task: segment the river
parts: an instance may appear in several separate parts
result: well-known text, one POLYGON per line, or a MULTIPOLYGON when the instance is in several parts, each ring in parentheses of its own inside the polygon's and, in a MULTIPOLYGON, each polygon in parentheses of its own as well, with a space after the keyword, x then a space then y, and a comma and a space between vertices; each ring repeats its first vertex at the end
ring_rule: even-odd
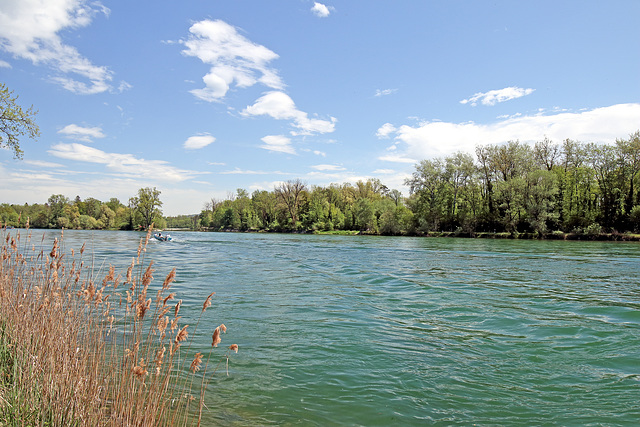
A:
MULTIPOLYGON (((638 243, 347 236, 174 232, 172 242, 150 241, 145 258, 156 262, 156 287, 174 266, 178 270, 174 289, 192 314, 201 310, 205 296, 215 290, 214 302, 199 327, 205 336, 195 339, 195 349, 209 349, 213 329, 222 322, 229 328, 222 345, 239 344, 240 351, 229 358, 229 376, 220 370, 208 388, 205 425, 523 425, 632 425, 640 420, 640 247, 638 243)), ((65 247, 78 249, 85 241, 96 266, 114 264, 122 270, 136 253, 141 233, 102 231, 64 231, 65 247)), ((46 231, 44 242, 47 247, 60 231, 46 231)), ((36 243, 42 231, 34 230, 36 243)))

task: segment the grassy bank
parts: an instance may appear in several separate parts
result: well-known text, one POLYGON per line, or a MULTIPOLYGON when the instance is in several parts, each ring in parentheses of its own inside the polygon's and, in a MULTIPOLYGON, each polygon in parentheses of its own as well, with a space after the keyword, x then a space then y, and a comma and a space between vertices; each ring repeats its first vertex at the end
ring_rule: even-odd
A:
POLYGON ((27 425, 68 426, 116 426, 199 425, 204 405, 204 393, 215 370, 238 346, 233 345, 225 349, 216 349, 226 328, 222 324, 212 332, 212 345, 208 354, 191 354, 189 334, 196 335, 200 319, 210 305, 213 293, 204 300, 200 317, 189 325, 185 324, 180 315, 181 302, 171 290, 175 275, 175 269, 169 273, 160 286, 153 286, 153 262, 145 262, 146 245, 151 232, 143 237, 127 271, 117 275, 113 266, 99 276, 84 262, 84 248, 66 250, 63 239, 54 241, 51 250, 35 250, 43 242, 31 242, 30 231, 2 230, 0 273, 0 426, 27 425))

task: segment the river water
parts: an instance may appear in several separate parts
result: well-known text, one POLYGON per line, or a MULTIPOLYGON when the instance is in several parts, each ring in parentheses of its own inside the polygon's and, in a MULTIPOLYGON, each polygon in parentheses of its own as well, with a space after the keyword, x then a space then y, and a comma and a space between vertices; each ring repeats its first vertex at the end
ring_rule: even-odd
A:
MULTIPOLYGON (((171 242, 150 241, 145 257, 155 261, 157 287, 172 267, 177 267, 177 280, 173 288, 193 314, 200 311, 205 297, 215 290, 214 303, 199 326, 204 335, 194 342, 195 350, 209 351, 212 330, 222 322, 229 328, 221 347, 237 343, 241 350, 229 358, 229 375, 219 370, 207 391, 205 425, 524 425, 633 425, 640 421, 640 247, 639 243, 493 240, 472 239, 175 232, 171 242)), ((115 264, 123 269, 136 253, 141 233, 65 231, 65 246, 77 249, 85 242, 97 265, 115 264)), ((46 231, 45 245, 60 234, 46 231)), ((42 231, 34 230, 34 242, 42 231)))

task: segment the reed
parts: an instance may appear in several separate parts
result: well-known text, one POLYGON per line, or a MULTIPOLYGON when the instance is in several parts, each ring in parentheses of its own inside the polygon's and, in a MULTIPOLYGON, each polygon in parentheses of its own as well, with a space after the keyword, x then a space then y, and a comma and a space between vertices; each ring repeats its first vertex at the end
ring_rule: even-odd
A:
MULTIPOLYGON (((190 354, 190 326, 183 323, 180 313, 181 302, 170 289, 177 273, 173 269, 156 290, 153 285, 153 262, 145 262, 146 247, 152 228, 143 239, 125 274, 117 274, 113 266, 98 277, 89 261, 85 264, 84 245, 78 252, 65 250, 63 237, 55 240, 50 250, 37 250, 28 226, 22 230, 2 230, 0 273, 0 425, 115 426, 200 425, 204 404, 204 393, 215 370, 206 371, 212 356, 220 358, 219 367, 238 347, 234 344, 215 356, 222 325, 214 330, 214 342, 208 354, 190 354), (205 355, 207 364, 201 369, 205 355)), ((205 300, 193 334, 210 303, 213 292, 205 300)), ((37 246, 43 247, 44 239, 37 246)))

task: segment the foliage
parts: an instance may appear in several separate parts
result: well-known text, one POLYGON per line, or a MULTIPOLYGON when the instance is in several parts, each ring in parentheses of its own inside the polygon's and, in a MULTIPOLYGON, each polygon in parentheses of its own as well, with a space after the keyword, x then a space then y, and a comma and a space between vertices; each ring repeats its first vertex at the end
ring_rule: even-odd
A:
MULTIPOLYGON (((158 208, 163 203, 158 200, 160 192, 154 189, 140 189, 136 197, 131 199, 144 200, 141 205, 124 206, 117 198, 112 198, 106 203, 91 197, 83 200, 78 195, 72 200, 61 194, 55 194, 50 196, 44 205, 37 204, 31 205, 14 205, 4 204, 0 205, 0 221, 2 225, 15 227, 28 225, 37 228, 98 229, 144 229, 147 219, 143 214, 145 205, 150 207, 151 203, 147 203, 146 195, 155 196, 155 207, 151 211, 151 218, 158 228, 163 228, 166 224, 158 208), (145 197, 140 198, 141 192, 145 197)), ((192 226, 191 220, 187 228, 192 226)))
POLYGON ((138 190, 138 194, 132 198, 132 204, 135 210, 142 218, 142 228, 146 229, 149 228, 154 221, 162 216, 161 210, 159 208, 163 205, 159 197, 161 192, 155 188, 146 187, 138 190))
POLYGON ((245 189, 238 189, 225 200, 211 199, 196 217, 183 216, 164 219, 161 215, 160 192, 154 188, 141 188, 125 207, 116 198, 104 203, 92 198, 70 201, 64 195, 51 195, 47 204, 30 206, 0 205, 0 218, 5 224, 15 226, 28 217, 35 227, 104 228, 143 228, 153 222, 159 227, 186 228, 221 231, 331 232, 350 231, 372 234, 400 235, 446 233, 469 236, 489 232, 514 237, 521 235, 545 237, 553 230, 559 233, 588 232, 617 233, 640 230, 640 130, 612 145, 579 142, 567 139, 558 144, 546 138, 530 146, 517 141, 476 147, 475 155, 459 152, 443 158, 424 159, 415 165, 415 171, 405 182, 411 192, 406 199, 399 190, 390 189, 377 179, 310 187, 299 179, 280 183, 272 191, 256 190, 250 195, 245 189))
POLYGON ((13 95, 13 91, 10 91, 5 84, 0 83, 0 148, 7 148, 13 151, 14 157, 20 159, 23 157, 23 150, 21 150, 19 142, 19 136, 26 135, 33 139, 37 138, 40 134, 39 128, 34 119, 37 112, 31 107, 24 111, 21 106, 17 104, 18 97, 13 95))

